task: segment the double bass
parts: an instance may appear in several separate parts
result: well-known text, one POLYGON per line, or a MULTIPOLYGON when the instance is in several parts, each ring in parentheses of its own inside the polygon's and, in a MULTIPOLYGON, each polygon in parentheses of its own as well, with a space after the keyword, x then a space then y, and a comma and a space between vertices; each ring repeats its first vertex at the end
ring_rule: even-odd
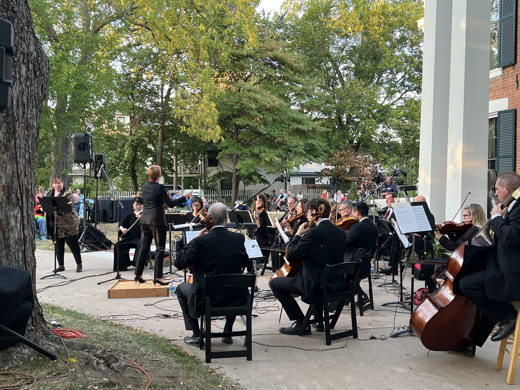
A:
MULTIPOLYGON (((287 255, 290 241, 285 250, 284 265, 273 274, 270 279, 268 283, 269 287, 272 280, 277 277, 293 277, 303 268, 302 262, 298 262, 290 263, 287 259, 287 255)), ((308 223, 308 227, 311 228, 316 224, 316 220, 323 215, 325 211, 325 207, 323 205, 319 205, 318 212, 316 212, 308 223)))
MULTIPOLYGON (((468 243, 463 243, 454 250, 448 261, 446 272, 446 279, 442 287, 428 296, 414 312, 410 320, 410 327, 426 348, 435 351, 447 351, 456 349, 469 342, 474 336, 482 319, 482 314, 469 298, 453 293, 454 281, 464 264, 464 251, 468 243)), ((488 234, 488 220, 471 241, 471 245, 479 247, 492 246, 492 241, 488 234)), ((513 200, 520 198, 520 190, 517 189, 502 205, 502 209, 508 207, 513 200)))

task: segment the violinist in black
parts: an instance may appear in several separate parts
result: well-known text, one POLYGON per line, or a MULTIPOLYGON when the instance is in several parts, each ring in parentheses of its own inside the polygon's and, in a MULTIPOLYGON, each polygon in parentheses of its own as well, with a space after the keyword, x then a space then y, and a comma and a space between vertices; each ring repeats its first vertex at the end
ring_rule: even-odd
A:
MULTIPOLYGON (((257 225, 257 228, 255 232, 255 236, 257 241, 260 246, 265 247, 270 246, 269 238, 268 233, 268 227, 269 219, 267 211, 267 200, 264 194, 258 194, 256 200, 256 208, 254 214, 255 221, 257 225)), ((265 262, 268 259, 270 252, 269 250, 262 250, 265 262)))
POLYGON ((201 223, 205 225, 205 221, 204 223, 205 218, 203 208, 203 202, 201 198, 196 196, 195 195, 192 199, 191 207, 192 211, 188 212, 186 216, 189 223, 201 223))
POLYGON ((119 225, 121 237, 120 241, 114 246, 114 256, 113 271, 117 271, 117 262, 119 258, 119 271, 126 271, 129 266, 135 266, 135 261, 130 261, 129 252, 131 248, 136 248, 134 256, 135 260, 138 256, 141 237, 141 229, 139 220, 143 209, 143 202, 142 197, 138 196, 133 199, 133 205, 134 211, 127 214, 119 225))

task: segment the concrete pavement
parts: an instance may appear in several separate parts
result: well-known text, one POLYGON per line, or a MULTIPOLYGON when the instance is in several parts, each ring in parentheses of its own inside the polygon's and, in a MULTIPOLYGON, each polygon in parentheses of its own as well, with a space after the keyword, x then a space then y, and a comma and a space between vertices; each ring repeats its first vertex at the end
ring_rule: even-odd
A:
MULTIPOLYGON (((253 360, 248 362, 245 358, 215 359, 210 366, 247 389, 339 389, 343 388, 376 389, 511 389, 506 383, 508 356, 504 360, 505 367, 501 372, 494 370, 499 344, 488 341, 477 353, 475 359, 448 352, 428 352, 413 334, 392 338, 388 337, 395 329, 407 327, 410 315, 400 308, 380 306, 386 302, 395 301, 397 292, 394 288, 376 287, 382 280, 374 281, 375 310, 366 312, 363 317, 358 315, 359 339, 348 338, 336 341, 330 346, 325 345, 324 333, 313 332, 310 336, 287 336, 279 333, 277 328, 291 324, 284 312, 279 323, 280 305, 270 295, 267 286, 269 275, 258 278, 258 286, 263 290, 255 301, 255 313, 259 315, 253 319, 253 360)), ((111 252, 96 252, 83 254, 83 273, 77 274, 71 253, 65 253, 65 271, 60 273, 68 278, 64 284, 63 279, 55 277, 39 280, 42 276, 51 274, 53 267, 53 251, 37 250, 37 289, 42 290, 38 295, 40 301, 137 328, 172 339, 175 344, 204 361, 204 351, 184 344, 182 340, 187 334, 176 298, 151 298, 107 299, 107 291, 113 282, 98 285, 97 283, 114 277, 111 252)), ((339 331, 350 327, 350 311, 344 311, 337 325, 339 331)), ((228 346, 215 339, 213 343, 214 350, 232 348, 242 344, 243 339, 235 339, 235 344, 228 346)), ((133 279, 133 270, 121 273, 125 279, 133 279)), ((154 271, 145 269, 144 278, 151 279, 154 271)), ((216 320, 213 326, 223 328, 224 320, 216 320)), ((238 319, 235 327, 244 328, 238 319)), ((407 276, 404 285, 408 287, 410 280, 407 276)), ((368 291, 365 281, 361 286, 368 291)), ((302 303, 304 312, 308 306, 302 303)))

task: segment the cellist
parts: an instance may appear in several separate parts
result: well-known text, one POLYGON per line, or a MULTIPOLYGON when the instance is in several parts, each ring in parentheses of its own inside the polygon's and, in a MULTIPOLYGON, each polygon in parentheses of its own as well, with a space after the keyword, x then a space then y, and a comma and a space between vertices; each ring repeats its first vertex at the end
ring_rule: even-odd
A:
POLYGON ((484 314, 483 319, 476 334, 471 341, 455 351, 472 358, 475 354, 476 346, 482 346, 496 324, 500 325, 498 331, 491 337, 491 341, 499 341, 507 338, 514 332, 517 312, 510 302, 520 301, 520 262, 517 255, 520 251, 520 209, 518 201, 514 200, 502 210, 502 203, 520 187, 520 176, 514 172, 509 172, 501 175, 497 178, 495 185, 495 194, 500 202, 491 210, 491 219, 488 224, 495 234, 495 243, 488 254, 485 270, 474 272, 461 277, 459 283, 460 291, 454 290, 457 294, 461 293, 473 302, 484 314))

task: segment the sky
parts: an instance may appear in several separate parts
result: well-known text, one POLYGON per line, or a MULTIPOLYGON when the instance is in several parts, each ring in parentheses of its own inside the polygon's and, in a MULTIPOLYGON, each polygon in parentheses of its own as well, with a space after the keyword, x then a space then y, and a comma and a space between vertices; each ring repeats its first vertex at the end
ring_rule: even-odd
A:
POLYGON ((282 4, 284 0, 261 0, 261 1, 258 7, 257 6, 257 11, 262 11, 260 10, 265 9, 266 13, 270 11, 279 11, 282 4))

